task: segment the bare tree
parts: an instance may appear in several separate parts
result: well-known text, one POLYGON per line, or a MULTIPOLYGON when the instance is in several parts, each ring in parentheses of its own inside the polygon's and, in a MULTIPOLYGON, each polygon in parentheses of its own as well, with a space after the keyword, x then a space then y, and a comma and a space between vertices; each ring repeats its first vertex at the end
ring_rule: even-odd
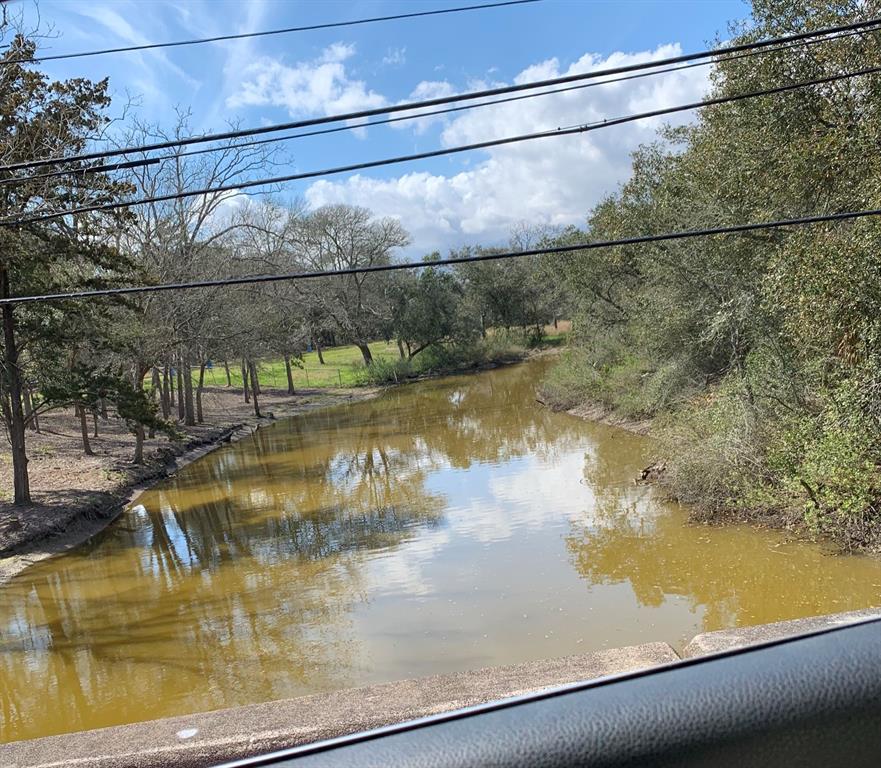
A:
MULTIPOLYGON (((409 235, 396 219, 374 219, 370 210, 346 205, 331 205, 316 210, 293 225, 288 235, 299 258, 309 270, 341 270, 390 264, 394 249, 409 244, 409 235)), ((358 347, 366 365, 373 361, 368 344, 378 336, 389 323, 392 307, 386 286, 387 282, 382 274, 361 273, 311 282, 298 287, 304 299, 319 316, 326 317, 338 330, 341 336, 358 347)))
MULTIPOLYGON (((139 209, 136 221, 121 233, 122 245, 135 257, 147 279, 162 282, 218 277, 229 273, 233 258, 225 243, 242 222, 233 215, 242 193, 216 192, 192 197, 183 197, 152 203, 139 209)), ((175 366, 180 371, 178 397, 184 423, 191 426, 201 419, 201 390, 204 383, 204 366, 211 348, 220 345, 217 338, 218 316, 223 313, 223 297, 220 289, 189 293, 165 293, 145 294, 134 302, 138 319, 130 347, 133 379, 140 383, 154 365, 175 366), (195 395, 192 372, 195 367, 201 372, 195 395)), ((265 146, 247 147, 231 143, 214 152, 192 156, 172 156, 162 162, 132 169, 130 177, 140 196, 178 195, 192 190, 225 186, 263 172, 271 159, 265 146)), ((180 138, 190 134, 188 112, 179 112, 175 129, 170 133, 140 122, 124 141, 133 143, 180 138)))

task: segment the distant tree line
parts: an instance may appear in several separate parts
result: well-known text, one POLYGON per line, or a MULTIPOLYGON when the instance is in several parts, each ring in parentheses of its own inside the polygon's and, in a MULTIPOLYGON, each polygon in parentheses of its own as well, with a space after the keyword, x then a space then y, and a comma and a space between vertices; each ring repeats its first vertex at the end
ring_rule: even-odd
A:
MULTIPOLYGON (((26 431, 40 429, 40 415, 56 408, 73 408, 79 417, 84 452, 91 453, 90 437, 97 434, 99 417, 122 419, 135 437, 134 462, 142 462, 144 439, 153 432, 202 422, 206 368, 211 360, 226 367, 241 367, 244 397, 260 415, 258 360, 284 359, 289 393, 294 393, 293 371, 306 349, 315 349, 323 363, 322 345, 349 343, 360 348, 365 366, 373 364, 369 341, 395 340, 402 359, 411 361, 430 350, 471 344, 496 328, 519 328, 535 336, 564 309, 564 299, 549 279, 541 258, 503 265, 487 262, 454 269, 429 265, 417 273, 403 271, 223 288, 143 294, 114 299, 3 306, 0 372, 0 407, 13 458, 15 502, 29 502, 26 431)), ((211 193, 114 211, 83 214, 0 229, 0 296, 7 297, 130 284, 154 284, 257 274, 309 272, 389 264, 410 239, 398 220, 376 218, 366 209, 337 204, 310 211, 302 203, 211 193)), ((0 161, 3 165, 77 154, 96 143, 131 145, 190 136, 189 115, 182 111, 171 130, 132 119, 124 135, 110 131, 108 80, 96 83, 83 79, 53 82, 34 66, 9 62, 33 57, 36 42, 5 24, 0 33, 9 44, 0 57, 0 127, 0 161)), ((111 174, 87 162, 75 170, 58 164, 32 171, 0 172, 0 219, 138 197, 155 197, 233 184, 281 160, 264 146, 231 144, 213 153, 176 156, 111 174)), ((513 240, 548 236, 524 227, 513 240)))

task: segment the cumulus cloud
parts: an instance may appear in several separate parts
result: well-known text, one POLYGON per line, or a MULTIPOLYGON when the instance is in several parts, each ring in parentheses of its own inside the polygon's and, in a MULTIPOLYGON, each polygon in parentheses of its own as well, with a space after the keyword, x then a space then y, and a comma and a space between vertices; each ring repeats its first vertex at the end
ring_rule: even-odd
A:
MULTIPOLYGON (((552 225, 580 223, 590 208, 630 176, 630 154, 640 144, 653 139, 662 120, 655 118, 575 136, 555 137, 490 149, 479 157, 473 167, 448 175, 413 170, 385 180, 358 174, 343 181, 320 180, 309 187, 305 199, 312 206, 341 202, 368 206, 379 215, 399 218, 412 234, 411 256, 462 244, 505 242, 512 227, 523 221, 552 225)), ((614 83, 477 109, 446 119, 438 141, 445 147, 597 121, 698 100, 707 88, 707 71, 699 67, 661 75, 614 83)), ((588 53, 564 69, 555 58, 525 68, 514 80, 518 83, 661 59, 681 53, 678 45, 664 45, 652 51, 613 54, 606 58, 588 53)), ((456 87, 446 81, 421 82, 411 97, 424 99, 456 92, 456 87)), ((669 123, 680 124, 692 118, 690 112, 667 117, 669 123)), ((426 130, 419 119, 408 125, 416 132, 426 130)))
POLYGON ((406 62, 406 47, 399 48, 389 48, 382 60, 383 65, 388 66, 403 66, 406 62))
MULTIPOLYGON (((454 95, 457 91, 452 84, 446 81, 422 81, 413 89, 407 98, 398 103, 430 100, 454 95)), ((410 130, 418 135, 423 134, 435 125, 444 121, 444 117, 440 115, 423 117, 412 122, 405 120, 390 124, 395 130, 410 130)), ((428 107, 421 109, 408 110, 395 114, 396 118, 410 118, 435 111, 439 107, 428 107)))
POLYGON ((293 116, 308 114, 328 114, 354 111, 382 106, 385 102, 384 97, 368 88, 363 81, 350 78, 345 63, 356 53, 353 45, 338 42, 329 46, 315 59, 290 65, 269 57, 261 57, 247 66, 237 90, 226 99, 227 107, 236 108, 244 106, 272 106, 285 108, 293 116))

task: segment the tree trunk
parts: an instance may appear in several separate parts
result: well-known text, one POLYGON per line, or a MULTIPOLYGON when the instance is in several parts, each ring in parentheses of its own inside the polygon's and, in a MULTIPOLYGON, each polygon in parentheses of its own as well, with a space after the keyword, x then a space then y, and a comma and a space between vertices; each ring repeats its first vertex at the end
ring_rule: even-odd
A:
POLYGON ((203 361, 200 365, 200 369, 197 389, 196 390, 196 419, 199 424, 203 423, 202 392, 203 392, 206 363, 203 361))
POLYGON ((135 464, 141 464, 143 460, 144 432, 144 428, 142 424, 138 424, 135 428, 135 434, 136 440, 134 453, 132 461, 135 464))
POLYGON ((30 397, 30 388, 25 384, 23 394, 24 417, 26 425, 30 428, 34 430, 33 412, 32 403, 30 397))
POLYGON ((241 365, 241 369, 243 384, 244 399, 245 403, 250 403, 250 398, 249 393, 250 389, 249 382, 249 370, 244 359, 243 358, 241 365))
MULTIPOLYGON (((7 424, 12 451, 13 467, 14 500, 15 504, 27 504, 31 501, 29 483, 25 437, 25 426, 21 395, 21 377, 18 362, 18 352, 15 336, 15 324, 13 306, 8 304, 2 306, 2 315, 4 338, 4 361, 6 388, 10 402, 8 424, 7 424)), ((8 298, 10 294, 8 273, 3 267, 0 271, 0 297, 8 298)))
POLYGON ((184 392, 183 369, 182 358, 178 356, 177 363, 177 370, 176 374, 177 378, 177 399, 178 421, 184 421, 185 417, 184 392))
POLYGON ((27 387, 25 395, 30 406, 32 425, 35 432, 40 433, 39 417, 34 405, 32 389, 28 388, 27 387))
POLYGON ((168 414, 166 414, 166 419, 170 414, 171 410, 174 406, 174 383, 173 378, 170 374, 169 365, 166 364, 163 369, 163 389, 167 400, 168 408, 168 414))
POLYGON ((262 388, 259 381, 259 377, 257 373, 257 364, 253 362, 250 363, 252 374, 251 379, 252 391, 254 395, 258 394, 262 395, 262 388))
MULTIPOLYGON (((161 376, 158 367, 154 365, 152 368, 151 381, 152 389, 154 396, 158 397, 160 408, 164 418, 167 417, 166 410, 167 405, 161 376)), ((102 398, 102 405, 104 401, 102 398)))
POLYGON ((400 358, 403 359, 406 357, 402 341, 400 338, 397 338, 397 345, 399 350, 400 358))
POLYGON ((419 345, 415 349, 411 349, 408 342, 408 360, 412 360, 418 354, 430 346, 429 344, 419 345))
POLYGON ((182 362, 184 389, 184 422, 186 426, 194 426, 196 423, 196 417, 194 405, 194 397, 192 375, 190 361, 188 355, 184 355, 182 362))
POLYGON ((295 391, 291 364, 290 360, 290 356, 286 354, 284 357, 287 379, 288 388, 287 393, 290 395, 294 395, 295 391))
POLYGON ((79 414, 83 447, 85 455, 90 456, 94 455, 90 445, 87 421, 86 410, 84 406, 79 405, 77 409, 79 414))
POLYGON ((356 345, 361 352, 364 360, 365 365, 370 365, 373 361, 373 357, 368 345, 363 343, 357 343, 356 345))
POLYGON ((318 340, 314 340, 314 346, 317 353, 318 358, 320 365, 325 365, 325 359, 324 361, 321 345, 318 340))
POLYGON ((260 419, 261 416, 258 401, 258 395, 256 366, 253 362, 249 362, 248 367, 251 379, 253 401, 255 416, 260 419))
POLYGON ((169 380, 167 368, 166 366, 161 373, 160 404, 162 413, 164 419, 168 419, 170 413, 169 380))
POLYGON ((228 361, 224 360, 224 367, 226 375, 227 383, 227 388, 232 386, 230 369, 229 366, 228 361))
POLYGON ((98 426, 98 414, 97 410, 92 410, 93 420, 93 437, 97 439, 99 435, 98 426))

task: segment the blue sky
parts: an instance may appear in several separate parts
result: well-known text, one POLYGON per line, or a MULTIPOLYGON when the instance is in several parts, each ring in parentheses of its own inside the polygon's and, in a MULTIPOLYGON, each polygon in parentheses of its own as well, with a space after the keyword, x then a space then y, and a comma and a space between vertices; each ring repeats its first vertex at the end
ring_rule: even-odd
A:
MULTIPOLYGON (((177 106, 192 110, 192 131, 222 130, 229 122, 252 126, 371 107, 407 100, 663 57, 704 48, 717 37, 725 38, 729 22, 748 16, 748 6, 735 0, 609 0, 547 0, 529 5, 148 52, 110 55, 45 64, 53 77, 109 77, 117 116, 129 98, 140 118, 171 128, 177 106)), ((646 122, 586 135, 553 139, 289 185, 283 195, 302 198, 312 207, 340 201, 369 207, 379 215, 398 217, 412 234, 409 256, 470 243, 501 243, 520 221, 556 225, 582 222, 589 209, 628 177, 630 151, 653 137, 658 122, 646 122)), ((700 69, 461 113, 444 119, 419 120, 322 137, 303 138, 285 144, 284 168, 302 171, 590 121, 694 100, 706 90, 707 70, 700 69)), ((207 0, 42 0, 38 7, 42 29, 52 28, 55 38, 44 40, 43 52, 65 52, 311 24, 463 5, 465 0, 382 1, 207 0)), ((26 2, 20 6, 31 20, 36 18, 37 6, 26 2)))

